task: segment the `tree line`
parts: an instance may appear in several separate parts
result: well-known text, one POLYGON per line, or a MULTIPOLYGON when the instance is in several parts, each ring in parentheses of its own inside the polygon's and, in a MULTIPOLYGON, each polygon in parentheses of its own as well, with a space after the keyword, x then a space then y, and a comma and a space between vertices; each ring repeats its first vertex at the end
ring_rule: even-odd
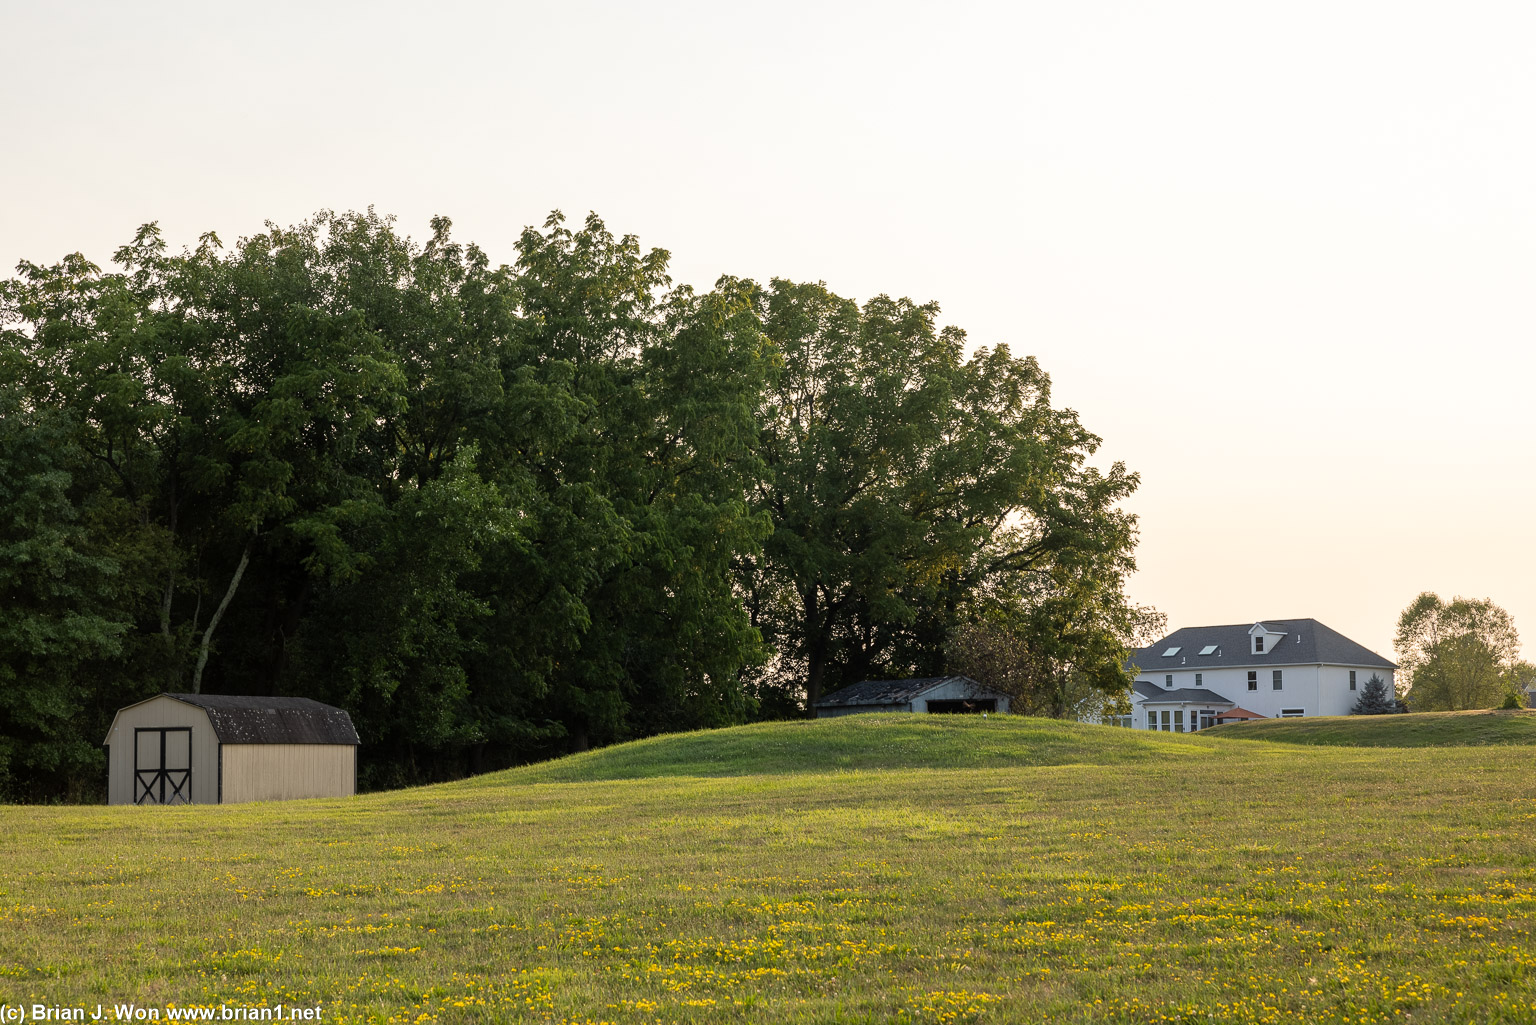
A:
POLYGON ((1406 683, 1401 694, 1413 711, 1446 711, 1492 708, 1526 708, 1536 690, 1536 667, 1520 659, 1521 645, 1512 615, 1490 600, 1456 596, 1448 601, 1431 592, 1423 592, 1400 614, 1394 643, 1406 683))
POLYGON ((0 288, 0 786, 7 799, 90 799, 103 789, 102 737, 116 708, 162 691, 302 695, 348 708, 362 736, 360 783, 372 789, 442 779, 650 734, 801 714, 826 692, 856 679, 944 674, 1012 644, 1029 655, 1011 686, 1051 715, 1124 691, 1126 654, 1150 614, 1125 600, 1137 529, 1120 505, 1138 483, 1119 463, 1102 472, 1088 463, 1100 440, 1052 401, 1047 373, 1005 346, 968 350, 963 331, 938 325, 938 306, 880 295, 860 305, 815 283, 723 277, 706 293, 670 281, 667 252, 613 234, 596 215, 572 229, 558 213, 522 234, 511 266, 456 240, 442 217, 419 244, 371 212, 321 215, 224 246, 214 234, 174 254, 155 225, 144 226, 105 271, 77 254, 51 265, 25 263, 0 288))

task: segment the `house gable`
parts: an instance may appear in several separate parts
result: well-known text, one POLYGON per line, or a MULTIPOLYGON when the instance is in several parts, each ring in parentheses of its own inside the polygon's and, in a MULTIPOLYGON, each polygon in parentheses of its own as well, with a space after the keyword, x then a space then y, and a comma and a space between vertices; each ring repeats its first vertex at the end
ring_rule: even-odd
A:
MULTIPOLYGON (((1277 655, 1277 649, 1288 634, 1283 625, 1270 626, 1258 621, 1247 632, 1249 639, 1248 653, 1256 657, 1268 655, 1277 655)), ((1298 644, 1302 639, 1298 632, 1293 638, 1298 644)), ((1284 652, 1279 652, 1278 657, 1284 658, 1284 652)))

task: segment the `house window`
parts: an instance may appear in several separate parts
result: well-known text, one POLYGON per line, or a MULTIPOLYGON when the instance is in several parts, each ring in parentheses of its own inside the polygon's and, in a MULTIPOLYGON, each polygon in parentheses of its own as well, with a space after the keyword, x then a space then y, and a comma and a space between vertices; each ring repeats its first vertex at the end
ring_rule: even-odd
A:
POLYGON ((1255 653, 1263 653, 1264 649, 1264 639, 1262 635, 1254 637, 1254 649, 1255 653))
POLYGON ((1272 675, 1273 685, 1273 689, 1278 691, 1282 689, 1282 670, 1274 670, 1272 675))
POLYGON ((1280 717, 1304 717, 1304 709, 1282 709, 1280 713, 1280 717))
POLYGON ((1356 671, 1349 671, 1349 690, 1357 690, 1356 671))
POLYGON ((1158 730, 1157 715, 1156 711, 1148 711, 1148 716, 1147 729, 1154 731, 1158 730))
POLYGON ((1199 673, 1196 673, 1194 678, 1195 686, 1203 686, 1203 674, 1199 673))
POLYGON ((1164 709, 1161 713, 1161 727, 1162 731, 1170 731, 1170 711, 1164 709))
POLYGON ((1183 714, 1183 710, 1177 710, 1173 712, 1174 720, 1174 732, 1184 732, 1183 714))
POLYGON ((1165 685, 1168 689, 1172 689, 1173 685, 1173 677, 1170 673, 1165 676, 1165 685))
POLYGON ((1247 674, 1247 689, 1250 691, 1258 691, 1257 675, 1256 671, 1249 671, 1247 674))

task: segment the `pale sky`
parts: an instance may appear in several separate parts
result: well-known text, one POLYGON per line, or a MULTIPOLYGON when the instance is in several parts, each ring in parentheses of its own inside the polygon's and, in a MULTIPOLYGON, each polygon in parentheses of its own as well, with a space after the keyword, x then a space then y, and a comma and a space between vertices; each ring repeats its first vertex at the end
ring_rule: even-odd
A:
POLYGON ((557 207, 575 219, 594 209, 616 230, 673 252, 675 279, 707 288, 720 273, 817 280, 858 300, 882 292, 935 301, 974 341, 1036 355, 1055 380, 1055 397, 1106 440, 1101 454, 1140 471, 1141 549, 1131 595, 1168 613, 1170 627, 1313 616, 1389 657, 1396 616, 1420 590, 1491 598, 1511 612, 1536 652, 1536 575, 1529 538, 1536 502, 1536 347, 1536 7, 1528 3, 1292 2, 726 3, 40 3, 0 0, 0 271, 79 250, 103 265, 140 223, 157 219, 178 247, 213 229, 228 240, 326 208, 388 211, 417 238, 439 212, 498 262, 511 262, 518 233, 557 207))

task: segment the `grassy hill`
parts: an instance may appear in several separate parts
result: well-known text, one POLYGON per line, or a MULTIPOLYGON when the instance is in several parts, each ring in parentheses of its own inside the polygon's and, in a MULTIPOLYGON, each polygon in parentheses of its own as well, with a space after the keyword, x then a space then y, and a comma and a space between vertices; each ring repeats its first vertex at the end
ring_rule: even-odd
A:
POLYGON ((1225 739, 1256 740, 1308 745, 1394 747, 1455 746, 1498 744, 1536 744, 1536 709, 1501 711, 1474 711, 1375 716, 1353 716, 1258 720, 1217 727, 1209 736, 1225 739))
POLYGON ((185 808, 0 808, 0 1003, 86 1007, 130 1001, 143 1006, 323 1006, 325 1021, 597 1023, 886 1022, 1530 1022, 1536 1014, 1536 800, 1527 715, 1274 722, 1185 736, 1009 718, 882 716, 759 726, 660 738, 458 783, 344 800, 185 808), (1417 746, 1381 743, 1411 733, 1417 746))
POLYGON ((890 713, 764 724, 662 736, 585 753, 479 778, 484 786, 516 782, 568 782, 672 776, 734 776, 754 774, 816 773, 872 769, 993 768, 1075 764, 1113 765, 1207 756, 1210 750, 1185 738, 1065 722, 1009 716, 977 717, 890 713))

